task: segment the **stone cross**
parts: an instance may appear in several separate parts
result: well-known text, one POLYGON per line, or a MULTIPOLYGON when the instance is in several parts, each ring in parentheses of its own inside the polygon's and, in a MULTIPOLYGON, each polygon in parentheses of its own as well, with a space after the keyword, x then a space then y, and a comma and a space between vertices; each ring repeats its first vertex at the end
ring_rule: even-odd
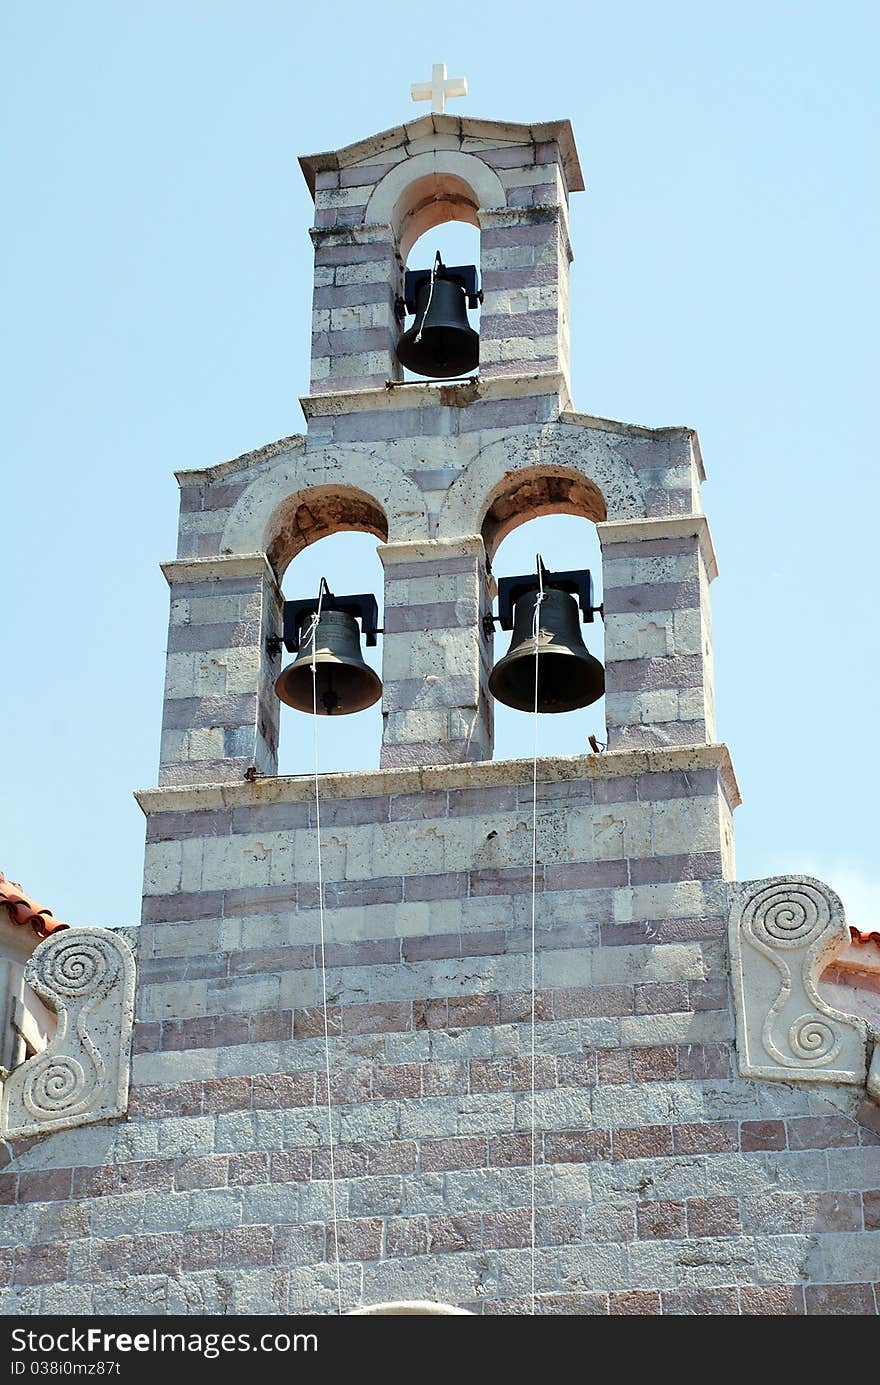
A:
POLYGON ((462 97, 468 94, 467 78, 462 77, 448 78, 445 62, 432 65, 432 80, 428 83, 411 84, 411 97, 413 101, 431 100, 432 104, 431 108, 433 113, 445 113, 446 98, 462 97))

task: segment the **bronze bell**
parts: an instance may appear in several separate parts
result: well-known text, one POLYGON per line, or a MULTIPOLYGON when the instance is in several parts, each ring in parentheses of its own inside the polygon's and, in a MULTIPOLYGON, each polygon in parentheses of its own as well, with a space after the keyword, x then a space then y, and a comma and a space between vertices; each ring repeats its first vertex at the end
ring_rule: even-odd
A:
POLYGON ((414 325, 402 335, 397 345, 397 355, 402 365, 414 373, 433 378, 456 377, 477 367, 479 356, 479 335, 468 323, 466 308, 476 306, 481 297, 476 288, 476 270, 474 266, 448 268, 443 265, 438 252, 433 271, 406 271, 404 302, 407 310, 415 315, 414 325))
POLYGON ((342 715, 357 712, 374 704, 382 694, 381 679, 362 657, 359 628, 355 616, 348 611, 323 609, 312 636, 313 613, 302 611, 299 621, 299 646, 296 658, 280 675, 275 683, 275 692, 281 701, 300 711, 322 715, 342 715), (315 670, 313 687, 313 645, 315 670))
MULTIPOLYGON (((557 588, 545 587, 539 618, 537 710, 543 713, 561 713, 588 706, 601 698, 605 690, 603 665, 588 652, 581 635, 578 605, 573 595, 557 588)), ((494 667, 489 680, 489 690, 496 699, 517 710, 533 711, 535 707, 535 661, 534 614, 539 592, 531 588, 515 601, 512 639, 509 651, 494 667)))

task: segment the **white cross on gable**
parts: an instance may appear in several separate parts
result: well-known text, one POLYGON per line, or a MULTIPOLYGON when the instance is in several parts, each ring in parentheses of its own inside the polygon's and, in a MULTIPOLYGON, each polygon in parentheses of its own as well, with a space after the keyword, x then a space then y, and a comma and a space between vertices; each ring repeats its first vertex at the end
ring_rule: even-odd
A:
POLYGON ((431 108, 433 113, 445 113, 446 98, 462 97, 468 94, 467 78, 463 77, 448 78, 445 62, 432 65, 432 78, 430 83, 417 83, 411 85, 411 97, 413 101, 430 100, 432 104, 431 108))

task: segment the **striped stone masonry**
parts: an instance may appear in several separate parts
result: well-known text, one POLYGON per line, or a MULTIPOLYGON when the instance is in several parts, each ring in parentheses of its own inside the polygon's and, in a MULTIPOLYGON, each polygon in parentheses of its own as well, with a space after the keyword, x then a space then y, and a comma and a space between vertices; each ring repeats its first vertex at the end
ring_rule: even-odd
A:
POLYGON ((244 556, 178 561, 162 565, 172 593, 171 597, 159 779, 160 784, 208 783, 241 778, 248 769, 273 775, 277 764, 279 704, 272 687, 280 669, 280 656, 269 653, 266 640, 280 628, 281 597, 271 569, 263 553, 244 556))
POLYGON ((384 386, 387 379, 401 379, 402 372, 394 352, 400 329, 393 309, 402 284, 402 272, 391 227, 334 226, 330 230, 316 226, 311 232, 315 248, 315 261, 312 327, 311 386, 313 393, 384 386))
POLYGON ((704 516, 696 515, 677 518, 599 524, 598 528, 603 550, 603 588, 606 676, 606 717, 609 747, 615 749, 639 746, 693 744, 715 741, 715 723, 709 583, 718 572, 704 516))
POLYGON ((530 373, 561 374, 568 385, 570 347, 568 318, 570 245, 564 196, 561 201, 527 210, 481 212, 481 281, 484 293, 480 324, 480 375, 487 377, 530 373))
POLYGON ((385 568, 385 604, 383 648, 383 730, 381 763, 383 767, 480 761, 492 756, 492 703, 487 690, 492 644, 484 633, 482 617, 490 613, 494 584, 488 575, 484 547, 479 535, 452 541, 382 545, 378 550, 385 568))
POLYGON ((430 1298, 493 1316, 529 1312, 532 1119, 536 1132, 536 1304, 539 1314, 876 1314, 880 1264, 880 1110, 855 1089, 828 1093, 739 1077, 726 955, 726 915, 732 866, 725 825, 739 796, 726 750, 707 746, 543 760, 538 765, 537 1052, 532 1096, 530 961, 530 763, 514 762, 326 776, 321 780, 331 1105, 338 1223, 332 1217, 312 786, 306 779, 167 788, 140 793, 148 835, 132 1098, 126 1122, 12 1142, 0 1179, 0 1287, 4 1313, 335 1313, 338 1253, 344 1309, 401 1298, 430 1298))

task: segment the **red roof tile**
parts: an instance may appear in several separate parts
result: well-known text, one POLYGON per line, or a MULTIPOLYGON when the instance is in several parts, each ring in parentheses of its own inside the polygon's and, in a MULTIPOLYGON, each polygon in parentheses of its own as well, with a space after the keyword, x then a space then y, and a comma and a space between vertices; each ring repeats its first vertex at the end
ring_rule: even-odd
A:
POLYGON ((872 943, 880 949, 880 931, 867 931, 863 932, 855 927, 850 926, 850 933, 852 944, 861 945, 872 943))
POLYGON ((0 871, 0 906, 6 906, 13 923, 21 926, 29 924, 40 938, 45 938, 58 929, 66 929, 68 925, 55 918, 51 910, 38 904, 23 892, 20 885, 10 881, 0 871))

